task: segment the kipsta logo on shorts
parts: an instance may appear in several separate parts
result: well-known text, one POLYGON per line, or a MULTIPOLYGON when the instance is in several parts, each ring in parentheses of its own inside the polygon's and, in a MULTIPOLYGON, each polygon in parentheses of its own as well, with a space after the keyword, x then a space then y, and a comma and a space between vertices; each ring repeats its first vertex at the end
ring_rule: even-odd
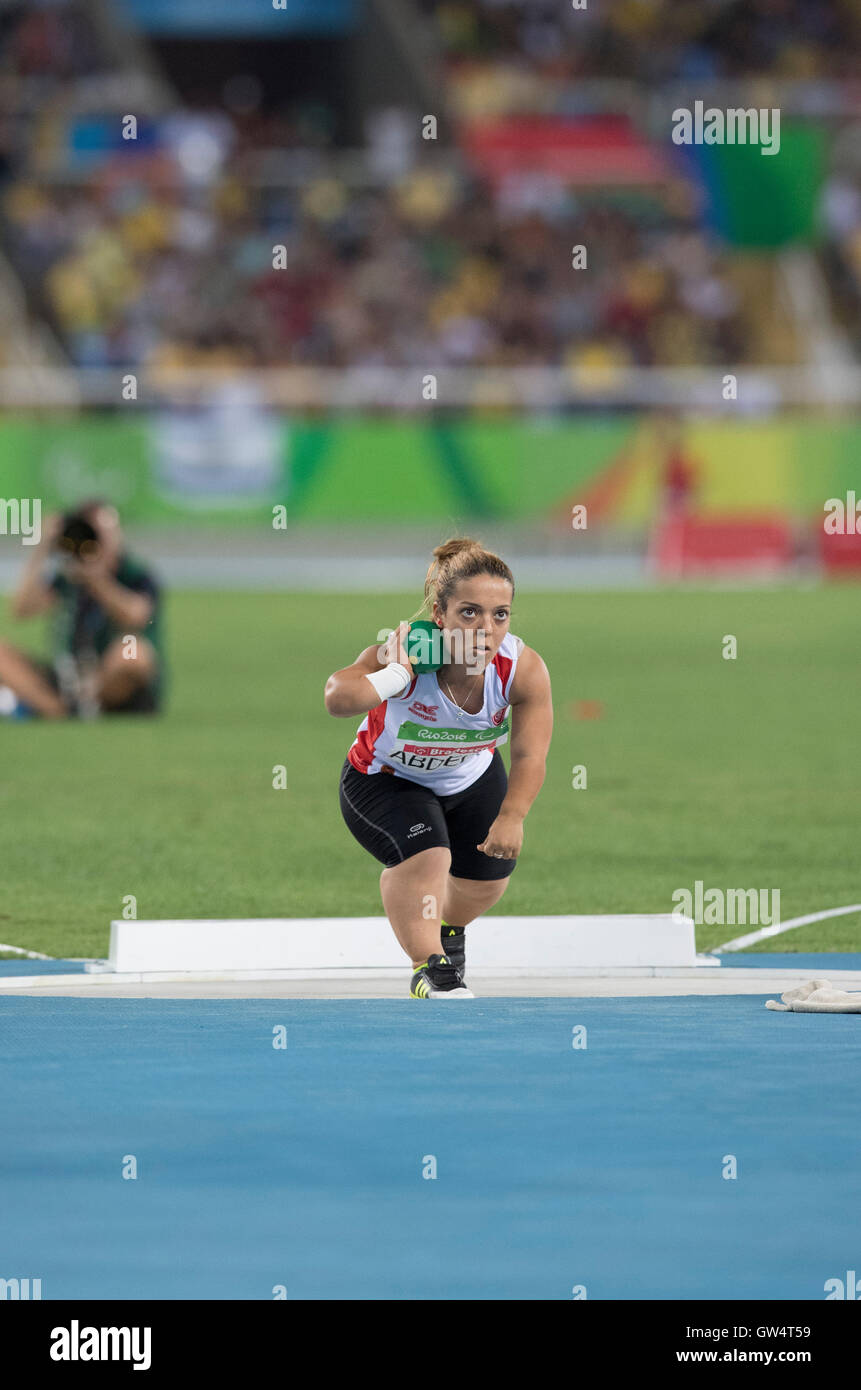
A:
POLYGON ((423 823, 418 823, 410 827, 408 838, 412 838, 417 835, 429 831, 431 827, 423 823))
POLYGON ((409 708, 409 712, 415 714, 424 720, 436 721, 438 705, 431 706, 425 705, 416 700, 409 708))

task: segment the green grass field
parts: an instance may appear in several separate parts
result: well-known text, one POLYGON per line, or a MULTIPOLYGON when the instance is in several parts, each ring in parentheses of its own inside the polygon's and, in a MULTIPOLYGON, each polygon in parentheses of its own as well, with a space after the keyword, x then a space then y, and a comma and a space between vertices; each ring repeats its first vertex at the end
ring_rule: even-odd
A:
MULTIPOLYGON (((654 592, 523 596, 517 600, 512 628, 545 657, 553 677, 556 727, 544 788, 528 820, 524 852, 499 911, 508 913, 669 912, 677 888, 780 888, 782 918, 861 901, 861 665, 858 658, 859 591, 838 587, 745 592, 654 592), (578 719, 573 705, 582 700, 602 702, 601 718, 578 719), (588 769, 588 790, 572 790, 573 765, 588 769), (738 638, 738 660, 722 659, 724 634, 738 638)), ((169 599, 170 702, 163 719, 53 724, 0 723, 1 942, 60 956, 101 956, 107 953, 109 923, 134 894, 139 918, 380 914, 377 867, 353 840, 341 820, 336 796, 340 767, 358 721, 334 720, 324 712, 321 693, 328 672, 351 661, 382 627, 416 611, 418 597, 176 593, 169 599), (272 789, 274 765, 287 766, 287 790, 272 789)), ((788 932, 773 950, 861 950, 861 913, 788 932)), ((697 945, 705 949, 747 930, 743 927, 700 927, 697 945)), ((40 631, 10 628, 3 618, 0 635, 38 651, 40 631)))

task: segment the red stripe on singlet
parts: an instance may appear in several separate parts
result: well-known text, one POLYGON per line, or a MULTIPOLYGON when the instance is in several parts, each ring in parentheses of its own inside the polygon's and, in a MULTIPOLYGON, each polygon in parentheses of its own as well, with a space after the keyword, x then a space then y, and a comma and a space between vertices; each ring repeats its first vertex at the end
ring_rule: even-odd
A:
POLYGON ((366 774, 374 758, 375 743, 383 729, 385 722, 387 701, 368 712, 368 729, 360 730, 354 744, 348 752, 348 759, 359 772, 366 774))
POLYGON ((499 674, 502 686, 503 697, 507 699, 507 692, 506 687, 511 675, 512 669, 514 664, 512 659, 501 655, 498 652, 493 659, 493 664, 496 668, 499 674))

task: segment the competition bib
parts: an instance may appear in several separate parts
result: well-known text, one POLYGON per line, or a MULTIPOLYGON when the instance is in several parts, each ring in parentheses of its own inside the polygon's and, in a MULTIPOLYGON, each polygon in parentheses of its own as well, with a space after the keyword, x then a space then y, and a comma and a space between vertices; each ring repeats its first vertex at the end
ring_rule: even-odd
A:
POLYGON ((483 751, 490 752, 507 741, 510 728, 510 719, 507 715, 500 724, 482 729, 431 727, 412 721, 402 722, 390 747, 380 747, 380 754, 387 761, 418 771, 433 771, 443 767, 454 768, 463 764, 470 756, 483 751))

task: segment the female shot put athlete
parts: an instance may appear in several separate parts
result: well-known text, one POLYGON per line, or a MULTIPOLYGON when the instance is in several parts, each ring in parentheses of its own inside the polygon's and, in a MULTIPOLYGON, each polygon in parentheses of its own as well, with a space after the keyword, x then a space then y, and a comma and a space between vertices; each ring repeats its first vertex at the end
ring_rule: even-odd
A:
POLYGON ((340 803, 345 822, 358 842, 385 866, 380 879, 384 911, 413 967, 410 994, 417 998, 472 998, 464 983, 466 926, 500 900, 522 848, 524 818, 542 785, 553 723, 549 674, 541 657, 508 630, 515 583, 508 565, 470 539, 453 539, 436 548, 425 586, 425 605, 434 623, 446 633, 446 663, 435 673, 415 674, 406 654, 408 624, 403 622, 381 650, 368 646, 351 666, 335 672, 326 683, 325 708, 335 717, 353 717, 367 711, 341 770, 340 803), (510 781, 498 748, 511 734, 510 781))

